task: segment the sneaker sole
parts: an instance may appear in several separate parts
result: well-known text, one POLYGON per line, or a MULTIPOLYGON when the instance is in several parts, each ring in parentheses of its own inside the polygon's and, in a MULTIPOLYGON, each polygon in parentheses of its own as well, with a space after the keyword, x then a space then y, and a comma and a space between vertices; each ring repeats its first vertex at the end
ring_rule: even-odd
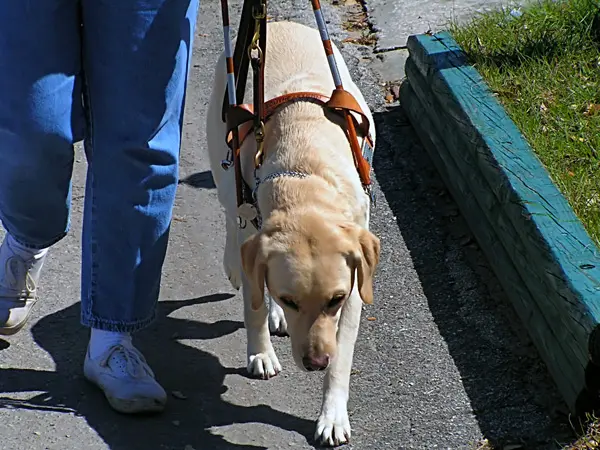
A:
POLYGON ((105 394, 106 399, 112 408, 118 412, 125 414, 157 413, 162 412, 165 408, 165 404, 152 399, 147 399, 141 398, 132 400, 128 400, 111 397, 105 394))
POLYGON ((13 335, 20 331, 27 323, 31 315, 32 311, 38 300, 37 301, 37 297, 30 305, 26 315, 22 321, 10 327, 0 326, 0 335, 7 336, 13 335))
POLYGON ((24 320, 17 324, 11 327, 0 327, 0 335, 7 336, 13 335, 20 331, 27 323, 30 315, 30 313, 28 313, 24 320))
POLYGON ((110 406, 116 411, 120 413, 127 414, 160 413, 166 408, 166 402, 162 403, 155 399, 147 398, 125 399, 118 398, 107 395, 104 391, 94 380, 89 378, 84 374, 85 379, 99 390, 102 391, 110 406))

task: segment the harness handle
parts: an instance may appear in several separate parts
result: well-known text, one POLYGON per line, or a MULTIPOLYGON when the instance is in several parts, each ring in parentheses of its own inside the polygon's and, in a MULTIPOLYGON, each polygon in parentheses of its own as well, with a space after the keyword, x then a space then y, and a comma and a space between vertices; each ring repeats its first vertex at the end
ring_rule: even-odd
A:
MULTIPOLYGON (((320 0, 311 0, 311 3, 326 55, 335 86, 335 90, 332 94, 332 100, 335 98, 339 100, 344 99, 344 103, 352 102, 356 103, 355 99, 344 89, 326 24, 321 9, 320 0)), ((357 169, 363 186, 370 187, 371 183, 370 174, 370 167, 368 163, 364 158, 360 147, 354 121, 348 109, 342 108, 347 128, 347 134, 357 169)), ((369 122, 365 115, 362 114, 367 124, 369 122)))

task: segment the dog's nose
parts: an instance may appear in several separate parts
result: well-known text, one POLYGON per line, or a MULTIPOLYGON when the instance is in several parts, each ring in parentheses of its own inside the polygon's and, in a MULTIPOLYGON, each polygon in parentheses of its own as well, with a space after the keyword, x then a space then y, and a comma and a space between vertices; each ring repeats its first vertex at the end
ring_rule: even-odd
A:
POLYGON ((302 361, 305 368, 309 371, 317 371, 324 370, 329 366, 330 358, 328 354, 323 355, 312 357, 307 356, 303 357, 302 361))

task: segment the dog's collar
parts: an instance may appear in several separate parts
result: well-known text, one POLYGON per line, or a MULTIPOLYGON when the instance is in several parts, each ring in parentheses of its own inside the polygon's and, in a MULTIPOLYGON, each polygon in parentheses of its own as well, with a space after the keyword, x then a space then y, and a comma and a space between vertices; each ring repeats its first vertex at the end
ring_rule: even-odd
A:
POLYGON ((289 177, 303 179, 308 177, 311 175, 305 173, 294 171, 282 171, 280 172, 275 172, 270 174, 261 180, 258 176, 255 176, 255 186, 252 192, 253 199, 256 204, 257 201, 257 193, 260 185, 276 179, 282 177, 289 177))
POLYGON ((262 227, 262 218, 260 210, 258 205, 257 194, 259 187, 263 184, 281 177, 289 177, 301 179, 308 178, 310 174, 294 171, 283 171, 270 174, 262 179, 258 177, 255 172, 255 186, 253 190, 252 189, 253 206, 256 212, 256 221, 258 226, 257 230, 260 230, 262 227))

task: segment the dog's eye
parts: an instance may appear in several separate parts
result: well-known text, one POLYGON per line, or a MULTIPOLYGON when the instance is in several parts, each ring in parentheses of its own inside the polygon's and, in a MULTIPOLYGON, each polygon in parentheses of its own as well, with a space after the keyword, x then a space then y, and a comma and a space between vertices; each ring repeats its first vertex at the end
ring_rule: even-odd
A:
POLYGON ((345 298, 345 294, 336 294, 336 295, 332 297, 328 304, 328 308, 333 309, 337 308, 345 298))
POLYGON ((294 301, 287 297, 280 297, 280 301, 285 305, 290 308, 297 311, 298 310, 298 306, 294 303, 294 301))

